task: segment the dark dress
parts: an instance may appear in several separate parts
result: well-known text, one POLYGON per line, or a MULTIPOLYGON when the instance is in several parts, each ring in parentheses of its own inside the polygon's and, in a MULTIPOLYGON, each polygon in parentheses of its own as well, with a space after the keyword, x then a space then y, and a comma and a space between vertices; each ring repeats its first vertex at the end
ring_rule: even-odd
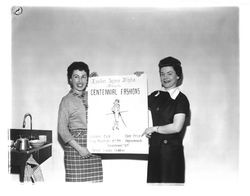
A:
POLYGON ((187 126, 190 122, 190 113, 189 102, 186 96, 180 91, 178 95, 175 100, 171 98, 168 92, 158 91, 154 91, 148 98, 148 105, 152 115, 153 126, 161 126, 173 123, 173 119, 175 114, 181 113, 185 113, 186 115, 184 126, 180 132, 171 134, 160 134, 154 132, 149 140, 149 149, 148 164, 147 183, 184 183, 185 179, 185 163, 183 147, 183 140, 187 126))

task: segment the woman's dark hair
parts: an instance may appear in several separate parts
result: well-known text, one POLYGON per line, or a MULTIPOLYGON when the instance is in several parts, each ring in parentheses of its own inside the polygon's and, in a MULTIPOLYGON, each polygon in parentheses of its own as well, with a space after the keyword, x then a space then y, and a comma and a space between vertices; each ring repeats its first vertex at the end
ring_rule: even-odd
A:
POLYGON ((88 78, 89 78, 89 68, 87 64, 83 62, 74 62, 68 67, 67 72, 68 84, 70 84, 70 78, 71 78, 74 71, 75 70, 83 71, 83 69, 86 73, 88 78))
POLYGON ((162 67, 165 67, 170 66, 174 68, 172 69, 174 69, 176 73, 179 78, 177 82, 177 86, 180 86, 182 84, 183 80, 183 74, 181 64, 181 62, 177 59, 173 57, 169 56, 170 57, 167 57, 161 60, 160 61, 158 65, 159 67, 159 71, 160 71, 162 67))

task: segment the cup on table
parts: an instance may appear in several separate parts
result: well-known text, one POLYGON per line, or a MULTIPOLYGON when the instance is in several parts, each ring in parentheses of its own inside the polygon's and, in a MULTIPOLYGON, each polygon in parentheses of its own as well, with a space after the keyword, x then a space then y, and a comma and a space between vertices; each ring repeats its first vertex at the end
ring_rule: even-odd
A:
POLYGON ((47 136, 45 135, 39 135, 39 140, 45 142, 46 144, 47 140, 47 136))

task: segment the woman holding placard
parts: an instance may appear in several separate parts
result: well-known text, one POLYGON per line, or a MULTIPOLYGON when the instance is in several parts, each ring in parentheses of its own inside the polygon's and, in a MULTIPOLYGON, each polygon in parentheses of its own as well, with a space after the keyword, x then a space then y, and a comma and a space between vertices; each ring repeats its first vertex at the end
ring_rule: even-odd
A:
POLYGON ((181 63, 178 59, 171 57, 163 58, 159 63, 159 71, 162 88, 154 92, 148 96, 148 107, 152 114, 153 126, 146 129, 142 134, 145 135, 149 138, 149 151, 148 162, 147 183, 185 183, 185 163, 183 145, 183 140, 186 129, 190 122, 190 108, 188 98, 177 88, 182 84, 183 78, 181 63))
POLYGON ((103 176, 102 161, 100 157, 95 155, 91 154, 87 148, 87 110, 88 106, 87 101, 87 93, 85 90, 87 86, 89 77, 89 69, 88 65, 83 62, 74 62, 68 67, 67 72, 68 82, 71 88, 68 94, 62 98, 59 108, 58 119, 58 132, 64 143, 64 159, 66 175, 66 182, 82 182, 84 181, 99 182, 103 181, 103 176))

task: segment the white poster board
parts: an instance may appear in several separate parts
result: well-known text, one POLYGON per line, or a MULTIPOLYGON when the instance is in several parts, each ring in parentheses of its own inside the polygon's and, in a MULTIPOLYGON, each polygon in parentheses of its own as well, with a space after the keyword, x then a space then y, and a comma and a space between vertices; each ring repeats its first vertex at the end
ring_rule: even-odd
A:
POLYGON ((141 135, 148 126, 148 115, 147 92, 147 76, 144 74, 139 77, 135 75, 115 76, 95 77, 89 78, 88 91, 88 106, 89 104, 88 113, 88 148, 91 153, 116 153, 121 154, 125 153, 130 154, 148 154, 148 141, 146 137, 142 137, 141 135))

